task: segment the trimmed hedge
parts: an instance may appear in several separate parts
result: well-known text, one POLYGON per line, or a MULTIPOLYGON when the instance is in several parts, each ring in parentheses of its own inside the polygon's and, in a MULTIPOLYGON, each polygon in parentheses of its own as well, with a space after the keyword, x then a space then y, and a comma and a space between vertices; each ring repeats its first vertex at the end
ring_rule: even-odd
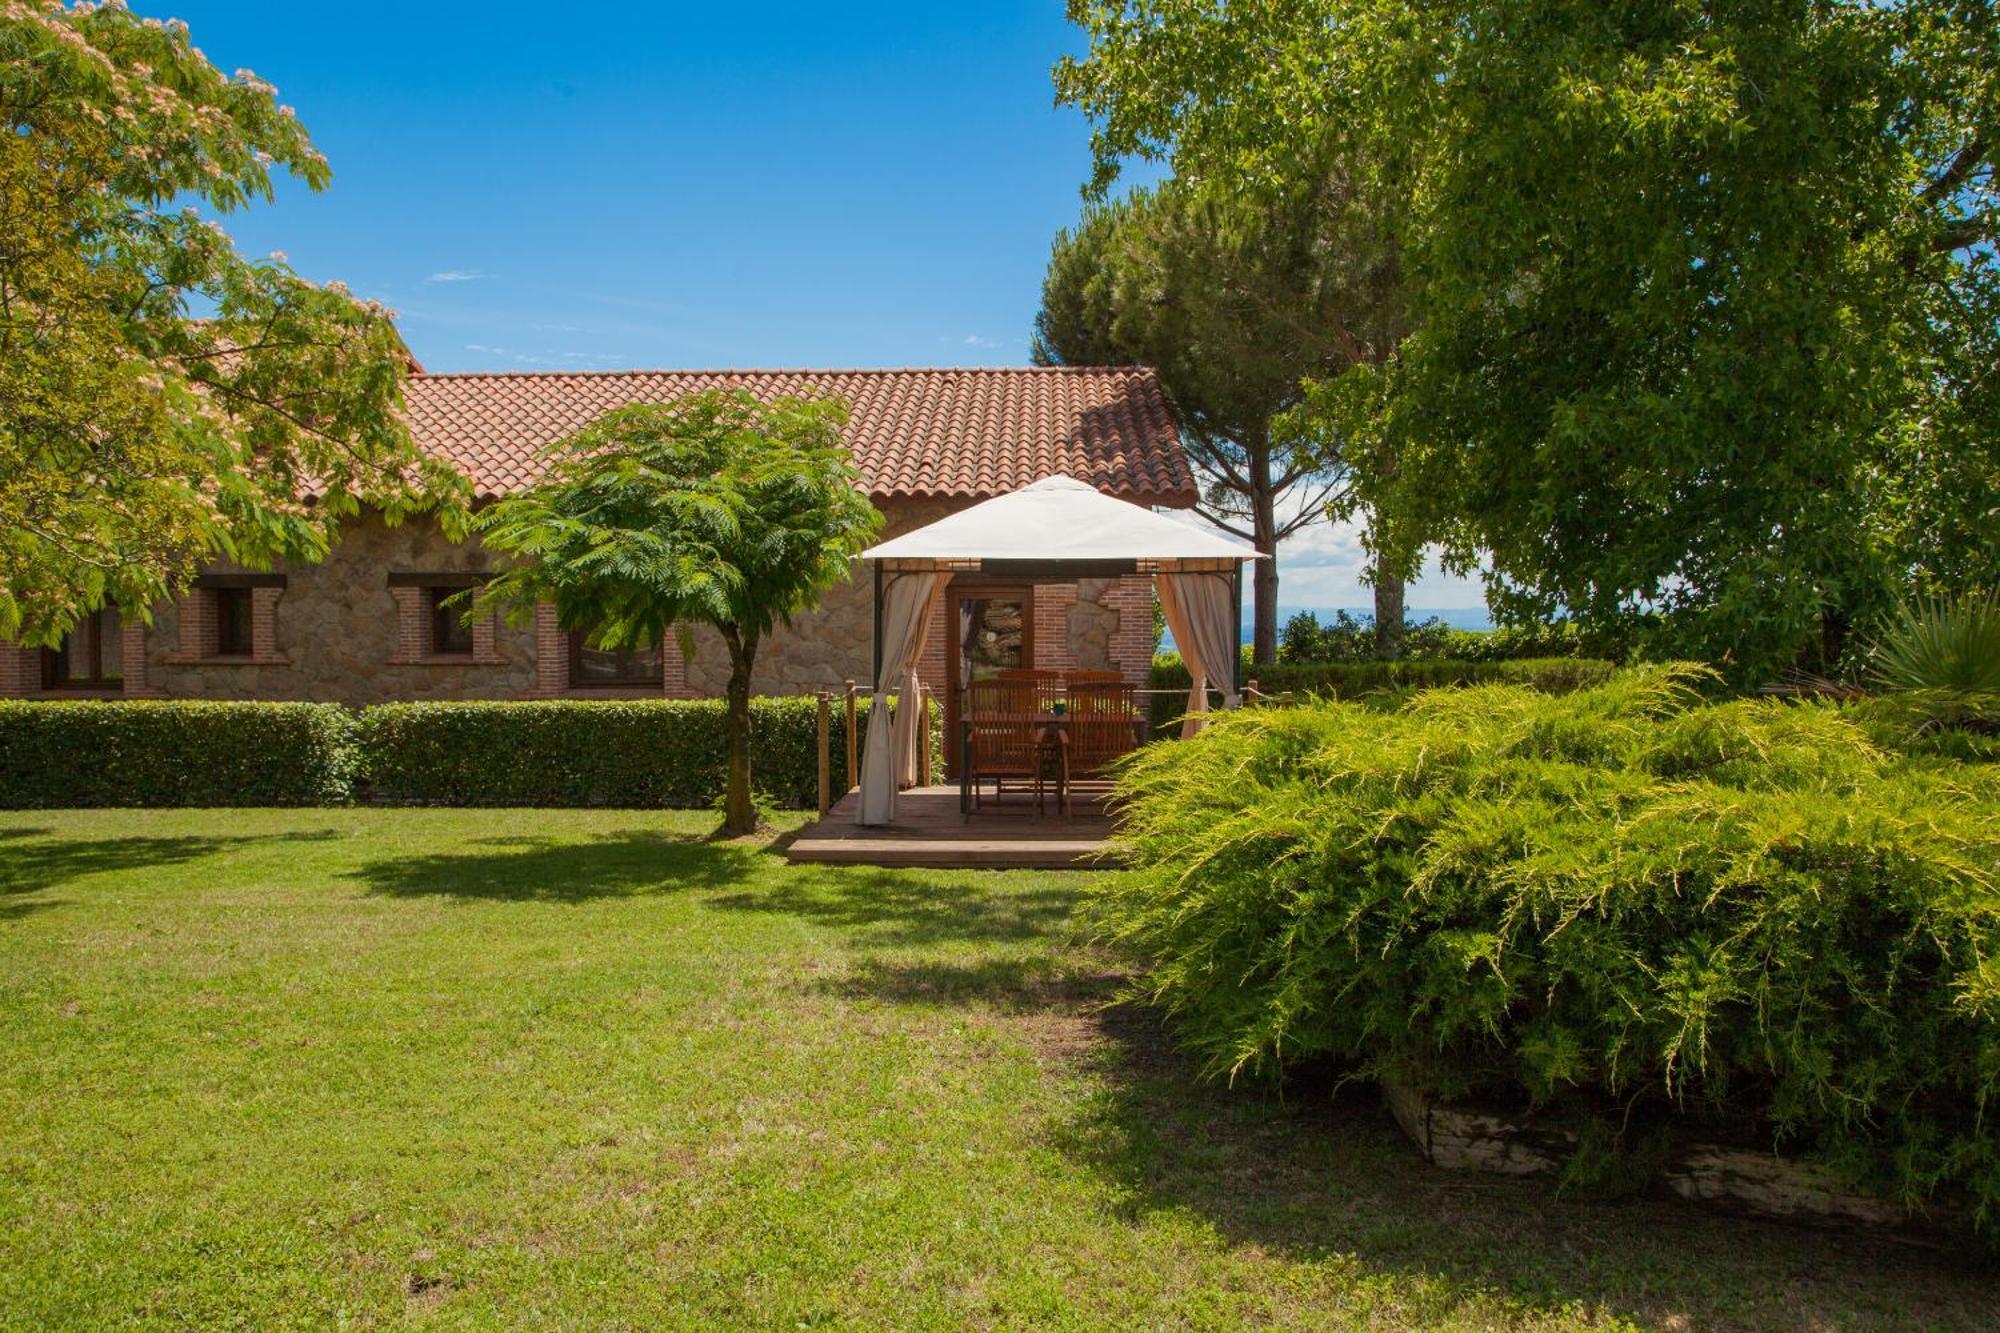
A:
MULTIPOLYGON (((1291 693, 1302 698, 1349 699, 1385 691, 1490 684, 1515 684, 1551 693, 1571 691, 1603 682, 1617 669, 1612 663, 1594 659, 1562 657, 1492 661, 1412 659, 1324 663, 1279 663, 1245 668, 1245 681, 1255 678, 1263 694, 1291 693)), ((1149 682, 1152 689, 1175 691, 1180 695, 1154 695, 1151 700, 1152 731, 1155 736, 1176 736, 1191 678, 1178 654, 1163 654, 1155 659, 1149 682)))
MULTIPOLYGON (((722 700, 564 700, 509 702, 392 703, 364 709, 358 726, 366 789, 372 799, 469 805, 707 807, 723 792, 727 756, 726 707, 722 700)), ((782 805, 811 808, 817 802, 817 702, 811 697, 753 699, 752 771, 755 789, 782 805)), ((830 745, 834 793, 847 790, 844 706, 832 709, 830 745)), ((858 719, 865 732, 867 706, 864 700, 858 719)))
POLYGON ((291 806, 337 804, 351 800, 357 760, 354 714, 333 704, 175 701, 0 701, 0 808, 42 808, 102 806, 291 806))
MULTIPOLYGON (((355 711, 333 704, 232 701, 0 701, 0 808, 123 806, 282 806, 343 804, 354 800, 471 805, 708 807, 723 790, 726 764, 726 707, 721 700, 554 701, 393 703, 355 711)), ((817 701, 799 697, 753 699, 753 782, 758 793, 781 805, 810 808, 817 800, 817 701)), ((844 708, 837 701, 829 721, 833 791, 847 790, 844 708)))
POLYGON ((1192 742, 1140 751, 1122 772, 1129 871, 1096 889, 1095 920, 1136 962, 1135 992, 1164 1008, 1216 1078, 1319 1060, 1437 1094, 1534 1107, 1587 1128, 1572 1178, 1636 1180, 1677 1135, 1760 1143, 1817 1159, 1913 1208, 1969 1197, 1994 1238, 2000 1233, 2000 768, 1971 749, 1957 761, 1885 705, 1703 699, 1699 668, 1651 666, 1563 696, 1501 686, 1422 692, 1387 708, 1342 702, 1230 713, 1192 742))

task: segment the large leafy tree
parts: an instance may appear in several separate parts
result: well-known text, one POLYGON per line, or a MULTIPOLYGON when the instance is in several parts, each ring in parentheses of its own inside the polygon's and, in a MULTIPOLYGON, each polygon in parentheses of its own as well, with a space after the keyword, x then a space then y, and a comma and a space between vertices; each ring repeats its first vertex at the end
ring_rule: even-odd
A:
POLYGON ((1588 0, 1432 4, 1429 0, 1273 0, 1229 7, 1192 0, 1076 1, 1071 12, 1091 33, 1090 55, 1058 70, 1061 93, 1096 116, 1100 184, 1129 153, 1169 157, 1177 173, 1244 188, 1300 176, 1308 147, 1332 127, 1360 138, 1382 180, 1408 195, 1396 229, 1419 325, 1396 359, 1325 395, 1330 416, 1362 405, 1403 462, 1395 505, 1467 565, 1484 551, 1499 609, 1524 615, 1563 610, 1600 625, 1644 628, 1656 649, 1728 662, 1748 677, 1833 662, 1853 625, 1906 583, 1949 582, 2000 567, 1993 447, 2000 423, 1992 374, 1996 302, 1992 244, 2000 229, 1993 156, 2000 139, 1996 5, 1979 0, 1611 5, 1588 0))
POLYGON ((458 477, 420 455, 396 413, 408 355, 382 307, 299 277, 281 259, 245 260, 211 216, 271 198, 273 172, 286 170, 316 190, 329 182, 328 165, 271 87, 245 70, 226 77, 191 45, 185 25, 137 18, 121 6, 14 0, 0 9, 0 636, 52 642, 84 612, 111 601, 136 614, 175 591, 203 563, 222 555, 250 563, 323 556, 340 518, 368 503, 396 515, 418 506, 454 506, 463 493, 458 477))
POLYGON ((761 641, 850 574, 850 562, 877 532, 881 519, 865 496, 841 436, 846 410, 837 400, 782 398, 763 403, 745 391, 713 390, 674 401, 615 409, 553 447, 551 467, 540 484, 483 510, 476 522, 486 547, 518 558, 477 594, 473 614, 504 608, 519 622, 543 601, 552 604, 564 629, 585 632, 599 647, 650 646, 693 625, 717 630, 731 660, 726 692, 729 744, 724 830, 740 835, 756 828, 750 752, 752 674, 761 641))
MULTIPOLYGON (((1402 334, 1403 316, 1394 255, 1346 169, 1322 166, 1303 189, 1228 193, 1176 182, 1089 208, 1079 226, 1056 237, 1032 344, 1036 361, 1071 364, 1136 363, 1154 367, 1176 408, 1190 454, 1205 483, 1199 513, 1269 556, 1254 570, 1254 645, 1256 661, 1274 661, 1277 641, 1278 543, 1306 525, 1362 503, 1378 460, 1375 453, 1341 448, 1345 436, 1303 441, 1279 428, 1285 414, 1300 406, 1305 381, 1387 358, 1402 334)), ((1391 635, 1402 625, 1402 571, 1394 561, 1378 561, 1375 574, 1379 627, 1391 635)))

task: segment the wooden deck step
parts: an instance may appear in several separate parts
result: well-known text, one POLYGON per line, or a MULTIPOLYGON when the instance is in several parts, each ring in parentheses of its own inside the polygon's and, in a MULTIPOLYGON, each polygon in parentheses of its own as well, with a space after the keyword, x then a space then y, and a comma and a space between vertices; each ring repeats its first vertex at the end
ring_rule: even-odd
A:
POLYGON ((1093 802, 1077 809, 1071 818, 1035 815, 1031 804, 1013 796, 997 810, 991 808, 968 819, 960 815, 956 787, 931 787, 908 790, 899 796, 897 818, 894 825, 864 828, 854 822, 858 793, 847 793, 823 818, 797 833, 786 852, 793 863, 861 864, 891 867, 956 868, 1109 868, 1117 863, 1110 851, 1116 823, 1093 802))

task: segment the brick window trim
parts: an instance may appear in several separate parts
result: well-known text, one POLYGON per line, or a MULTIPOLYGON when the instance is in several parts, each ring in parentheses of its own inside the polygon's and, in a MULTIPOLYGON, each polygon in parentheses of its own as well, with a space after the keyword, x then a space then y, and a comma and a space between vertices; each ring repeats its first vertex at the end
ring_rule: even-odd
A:
POLYGON ((146 645, 147 627, 138 621, 122 625, 120 649, 123 669, 123 687, 77 688, 44 689, 43 649, 0 643, 0 698, 81 699, 159 698, 165 693, 149 683, 146 645))
POLYGON ((390 575, 388 590, 395 605, 397 625, 396 647, 389 659, 389 664, 449 667, 503 666, 507 660, 499 648, 497 614, 480 617, 467 626, 471 633, 471 652, 433 652, 433 592, 447 590, 453 594, 478 583, 481 576, 455 575, 428 576, 398 572, 390 575))
POLYGON ((534 626, 535 684, 525 697, 590 700, 665 698, 685 699, 701 697, 688 683, 686 661, 677 635, 669 634, 661 644, 662 678, 659 687, 573 687, 570 678, 570 635, 562 629, 554 605, 545 603, 536 606, 534 626))
POLYGON ((195 585, 178 603, 178 644, 163 659, 170 665, 227 666, 292 666, 295 660, 277 647, 277 609, 286 587, 282 575, 220 575, 198 578, 195 585), (248 589, 251 620, 251 651, 246 654, 225 654, 217 651, 217 592, 240 588, 248 589))

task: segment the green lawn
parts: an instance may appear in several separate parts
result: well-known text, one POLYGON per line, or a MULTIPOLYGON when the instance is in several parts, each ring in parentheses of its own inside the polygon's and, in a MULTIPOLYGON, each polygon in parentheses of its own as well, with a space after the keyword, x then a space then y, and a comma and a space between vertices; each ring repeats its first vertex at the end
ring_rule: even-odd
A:
POLYGON ((789 868, 765 846, 701 842, 708 816, 615 812, 337 810, 0 814, 0 1322, 12 1326, 375 1324, 1102 1326, 1994 1326, 2000 1283, 1936 1256, 1694 1213, 1672 1203, 1555 1200, 1545 1185, 1437 1172, 1414 1159, 1366 1090, 1269 1095, 1196 1087, 1150 1016, 1099 1008, 1116 979, 1068 925, 1082 877, 789 868))

